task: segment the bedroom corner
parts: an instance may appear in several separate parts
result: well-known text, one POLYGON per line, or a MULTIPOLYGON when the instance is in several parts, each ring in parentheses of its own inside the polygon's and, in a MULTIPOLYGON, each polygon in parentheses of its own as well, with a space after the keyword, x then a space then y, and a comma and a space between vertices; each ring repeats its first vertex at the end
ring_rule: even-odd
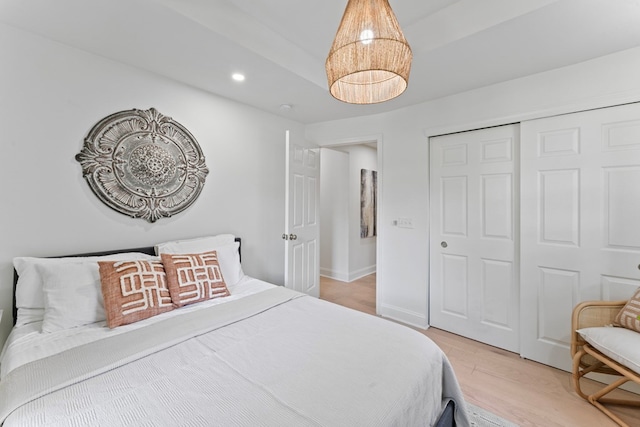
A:
POLYGON ((299 123, 201 91, 155 74, 71 47, 0 22, 0 47, 5 61, 13 66, 0 69, 0 112, 3 118, 3 130, 0 142, 4 154, 0 158, 0 189, 4 200, 0 230, 0 307, 4 312, 0 328, 0 346, 4 343, 11 327, 12 259, 17 256, 52 256, 111 248, 137 247, 167 240, 233 232, 243 238, 243 259, 247 273, 275 283, 283 283, 284 250, 278 232, 284 222, 284 133, 287 128, 303 134, 303 126, 299 123), (111 113, 132 108, 145 109, 152 107, 182 123, 196 138, 202 148, 209 170, 202 193, 195 202, 184 211, 153 223, 128 217, 107 207, 93 194, 82 175, 82 168, 74 158, 83 146, 83 139, 97 121, 111 113))

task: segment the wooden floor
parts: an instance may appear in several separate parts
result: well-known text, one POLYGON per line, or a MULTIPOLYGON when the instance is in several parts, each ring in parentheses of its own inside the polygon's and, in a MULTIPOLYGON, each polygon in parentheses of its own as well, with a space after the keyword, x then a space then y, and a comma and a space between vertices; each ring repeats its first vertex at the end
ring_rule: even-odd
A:
MULTIPOLYGON (((493 412, 521 426, 567 427, 616 426, 616 424, 594 407, 578 396, 573 390, 569 373, 521 358, 516 354, 430 327, 427 331, 419 330, 437 343, 450 360, 467 401, 493 412)), ((367 313, 375 315, 375 273, 362 279, 348 283, 321 277, 320 298, 367 313)), ((640 408, 619 408, 614 411, 631 426, 640 426, 640 408)))

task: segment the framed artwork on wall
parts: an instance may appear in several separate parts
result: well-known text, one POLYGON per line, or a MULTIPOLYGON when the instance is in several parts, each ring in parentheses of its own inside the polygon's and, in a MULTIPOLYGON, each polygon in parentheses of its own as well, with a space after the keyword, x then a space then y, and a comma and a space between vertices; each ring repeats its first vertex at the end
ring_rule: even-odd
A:
POLYGON ((361 169, 360 186, 360 238, 366 238, 375 237, 377 234, 376 226, 377 220, 377 171, 361 169))

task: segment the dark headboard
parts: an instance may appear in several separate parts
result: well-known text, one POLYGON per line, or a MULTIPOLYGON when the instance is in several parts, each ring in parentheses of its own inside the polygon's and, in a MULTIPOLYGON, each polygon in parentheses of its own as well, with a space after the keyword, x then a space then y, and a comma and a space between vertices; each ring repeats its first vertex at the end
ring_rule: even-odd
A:
MULTIPOLYGON (((57 257, 47 257, 49 258, 72 257, 84 257, 99 256, 110 255, 119 253, 134 252, 139 252, 151 255, 155 255, 155 246, 148 247, 132 248, 127 249, 111 250, 87 253, 79 254, 65 255, 57 257)), ((13 287, 13 305, 12 307, 13 321, 14 326, 17 320, 16 289, 18 278, 17 272, 14 268, 13 287)), ((239 243, 239 255, 241 261, 241 238, 237 237, 234 240, 239 243)))

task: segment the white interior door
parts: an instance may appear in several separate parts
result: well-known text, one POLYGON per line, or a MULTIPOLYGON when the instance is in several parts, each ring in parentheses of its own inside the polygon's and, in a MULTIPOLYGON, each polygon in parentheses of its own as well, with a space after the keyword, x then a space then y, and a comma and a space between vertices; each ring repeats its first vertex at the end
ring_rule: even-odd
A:
POLYGON ((320 156, 319 147, 303 140, 293 140, 288 130, 286 136, 286 164, 285 231, 283 235, 285 247, 285 286, 289 288, 315 296, 319 296, 319 256, 320 252, 319 239, 319 200, 320 156))
POLYGON ((522 123, 521 191, 522 195, 521 240, 522 356, 569 371, 570 318, 572 309, 579 301, 595 299, 611 300, 628 298, 640 284, 640 228, 638 224, 640 217, 640 104, 627 105, 536 120, 522 123))
POLYGON ((431 138, 430 147, 430 325, 502 348, 517 352, 519 347, 519 307, 518 262, 515 250, 518 244, 518 200, 514 190, 518 183, 514 159, 518 156, 519 125, 510 125, 431 138))

